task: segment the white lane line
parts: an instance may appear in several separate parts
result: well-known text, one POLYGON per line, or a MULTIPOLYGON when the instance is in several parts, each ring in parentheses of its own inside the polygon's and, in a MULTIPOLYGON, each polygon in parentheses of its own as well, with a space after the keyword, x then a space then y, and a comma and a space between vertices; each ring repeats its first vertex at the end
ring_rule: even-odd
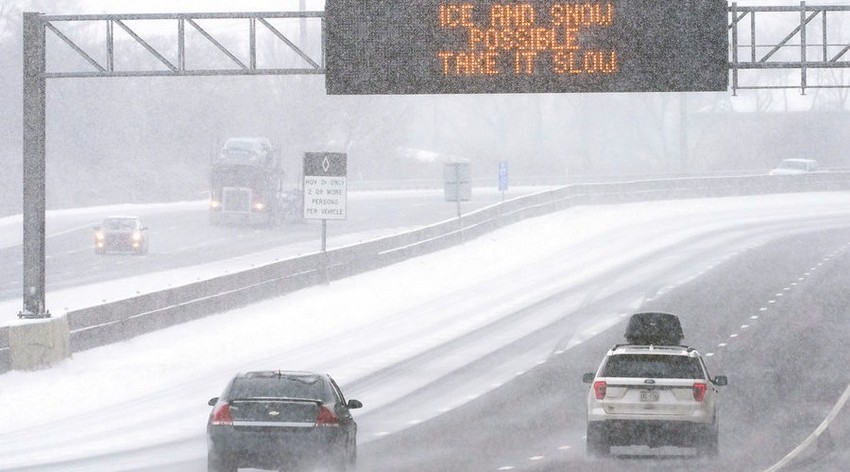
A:
POLYGON ((498 468, 495 470, 503 471, 514 470, 514 467, 512 466, 503 466, 498 468))
POLYGON ((768 308, 766 307, 762 307, 758 310, 762 312, 767 311, 768 308))
POLYGON ((533 456, 528 459, 531 461, 539 461, 545 458, 543 457, 545 456, 533 456))
POLYGON ((734 333, 730 335, 730 338, 735 338, 739 336, 737 333, 734 333))
POLYGON ((741 329, 748 329, 750 326, 746 324, 745 324, 741 326, 741 329))
POLYGON ((726 347, 727 345, 727 343, 720 343, 719 342, 718 347, 726 347))
POLYGON ((842 395, 822 423, 817 427, 813 433, 778 462, 763 472, 776 472, 790 463, 804 451, 810 447, 830 425, 831 423, 840 412, 850 397, 850 385, 849 384, 842 395))
POLYGON ((559 450, 563 451, 572 449, 572 446, 570 445, 562 445, 564 446, 559 446, 558 449, 559 450))
POLYGON ((755 320, 759 319, 759 316, 758 315, 754 315, 750 317, 750 319, 755 320))

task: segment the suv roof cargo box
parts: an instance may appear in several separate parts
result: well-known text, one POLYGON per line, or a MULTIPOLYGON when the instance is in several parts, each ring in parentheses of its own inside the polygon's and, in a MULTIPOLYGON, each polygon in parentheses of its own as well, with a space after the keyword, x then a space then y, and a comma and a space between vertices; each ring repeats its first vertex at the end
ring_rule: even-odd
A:
POLYGON ((684 335, 679 320, 677 316, 669 313, 647 312, 632 315, 627 326, 625 336, 628 344, 653 345, 680 345, 684 339, 684 335))

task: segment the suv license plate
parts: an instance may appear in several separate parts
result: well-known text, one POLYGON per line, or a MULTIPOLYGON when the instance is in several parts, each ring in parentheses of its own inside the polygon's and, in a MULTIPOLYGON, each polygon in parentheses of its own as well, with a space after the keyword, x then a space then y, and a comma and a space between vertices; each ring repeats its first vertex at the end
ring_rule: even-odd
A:
POLYGON ((658 391, 649 390, 645 390, 640 392, 640 401, 645 402, 656 402, 659 400, 660 396, 658 391))

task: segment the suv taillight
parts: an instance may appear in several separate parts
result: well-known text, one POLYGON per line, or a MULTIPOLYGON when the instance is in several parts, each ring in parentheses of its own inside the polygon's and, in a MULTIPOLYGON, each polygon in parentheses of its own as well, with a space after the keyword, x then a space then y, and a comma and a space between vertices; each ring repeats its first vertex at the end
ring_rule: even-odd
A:
POLYGON ((605 398, 607 391, 607 383, 604 381, 598 380, 593 383, 593 387, 595 394, 597 400, 601 400, 605 398))
POLYGON ((325 406, 320 406, 317 414, 316 421, 316 425, 321 426, 338 426, 339 420, 336 414, 329 408, 325 406))
POLYGON ((693 390, 693 396, 695 401, 700 402, 704 401, 707 387, 706 383, 700 382, 696 382, 698 383, 694 383, 693 390))
POLYGON ((221 403, 214 411, 212 421, 212 425, 222 425, 233 426, 233 420, 229 404, 225 403, 221 403))

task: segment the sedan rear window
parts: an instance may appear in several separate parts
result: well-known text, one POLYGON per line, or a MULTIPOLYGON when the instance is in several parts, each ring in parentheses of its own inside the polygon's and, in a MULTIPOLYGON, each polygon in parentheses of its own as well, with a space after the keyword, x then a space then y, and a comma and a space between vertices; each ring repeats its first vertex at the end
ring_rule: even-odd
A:
POLYGON ((242 377, 235 380, 228 395, 230 399, 265 398, 291 398, 320 400, 324 402, 329 402, 333 401, 332 393, 324 380, 317 376, 260 376, 242 377))
POLYGON ((705 378, 702 368, 698 359, 693 357, 637 354, 623 354, 609 357, 603 369, 602 376, 608 377, 657 378, 686 379, 696 379, 705 378))

